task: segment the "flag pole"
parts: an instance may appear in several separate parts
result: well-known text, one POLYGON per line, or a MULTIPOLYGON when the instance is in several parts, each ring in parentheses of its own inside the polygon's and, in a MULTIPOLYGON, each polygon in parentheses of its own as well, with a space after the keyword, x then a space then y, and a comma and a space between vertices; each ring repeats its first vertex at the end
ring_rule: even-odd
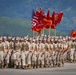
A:
POLYGON ((38 33, 36 33, 36 38, 38 35, 38 33))
POLYGON ((55 28, 54 32, 55 38, 56 36, 56 30, 55 28))
POLYGON ((40 36, 42 36, 42 32, 41 30, 40 36))
POLYGON ((51 34, 51 27, 50 29, 50 36, 51 34))
POLYGON ((50 35, 50 27, 49 29, 49 37, 50 35))
POLYGON ((34 39, 34 32, 32 32, 32 36, 34 39))
POLYGON ((44 36, 44 28, 42 33, 43 33, 44 36))

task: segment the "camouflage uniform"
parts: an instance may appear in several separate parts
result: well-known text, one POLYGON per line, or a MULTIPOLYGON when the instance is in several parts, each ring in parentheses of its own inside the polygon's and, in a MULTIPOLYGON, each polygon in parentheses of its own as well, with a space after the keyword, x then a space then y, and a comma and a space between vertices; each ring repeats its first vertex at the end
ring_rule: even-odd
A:
POLYGON ((27 56, 27 62, 28 68, 31 68, 32 66, 32 53, 34 50, 35 44, 32 42, 34 40, 30 40, 29 47, 29 52, 27 56), (34 46, 32 45, 34 44, 34 46))
POLYGON ((58 54, 58 50, 57 43, 54 43, 54 50, 53 61, 53 66, 55 67, 57 65, 57 61, 58 57, 57 58, 58 54))
POLYGON ((14 68, 20 67, 21 65, 21 46, 20 42, 17 40, 15 40, 19 42, 17 42, 13 43, 15 44, 14 47, 15 45, 13 52, 12 58, 14 62, 14 68))
POLYGON ((13 63, 12 56, 14 48, 14 42, 11 40, 9 43, 9 67, 13 67, 13 63))
MULTIPOLYGON (((4 64, 4 46, 2 42, 0 44, 0 68, 3 68, 4 64)), ((0 41, 1 41, 1 40, 0 39, 0 41)))
POLYGON ((75 46, 74 55, 74 62, 76 62, 76 48, 75 46))
POLYGON ((33 68, 37 68, 37 62, 38 54, 37 47, 36 45, 32 55, 32 64, 33 68))
POLYGON ((71 48, 70 53, 70 62, 73 62, 74 58, 74 52, 75 48, 71 48))
POLYGON ((27 66, 27 56, 29 52, 28 50, 29 50, 28 42, 24 42, 22 43, 21 54, 22 66, 22 68, 26 68, 27 66))
POLYGON ((44 67, 44 44, 42 43, 42 39, 39 40, 39 46, 38 44, 39 49, 38 62, 38 66, 43 67, 44 67))
POLYGON ((6 37, 4 37, 4 43, 3 41, 4 47, 5 55, 4 60, 5 58, 4 62, 5 60, 5 68, 9 66, 9 61, 10 55, 9 46, 9 42, 8 42, 6 37))

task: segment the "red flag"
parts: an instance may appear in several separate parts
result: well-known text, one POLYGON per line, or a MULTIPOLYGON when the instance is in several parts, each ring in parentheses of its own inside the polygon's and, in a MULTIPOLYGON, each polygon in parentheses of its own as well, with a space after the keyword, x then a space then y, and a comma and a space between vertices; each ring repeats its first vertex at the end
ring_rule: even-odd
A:
POLYGON ((38 16, 33 12, 35 11, 33 11, 31 24, 32 24, 32 28, 31 26, 32 31, 36 31, 36 29, 38 22, 38 16))
POLYGON ((73 38, 75 38, 76 36, 76 32, 73 30, 72 29, 71 36, 73 38))
POLYGON ((40 12, 40 11, 36 9, 36 16, 38 16, 39 18, 40 12))
POLYGON ((63 12, 57 13, 54 11, 52 15, 52 23, 57 26, 61 21, 64 13, 63 12))
POLYGON ((42 31, 43 27, 43 9, 41 7, 39 14, 38 21, 37 30, 42 31))
POLYGON ((52 19, 50 15, 50 11, 49 9, 46 16, 45 14, 43 19, 44 27, 44 28, 49 29, 51 27, 52 23, 52 19))
POLYGON ((42 17, 42 11, 36 10, 36 14, 35 12, 34 16, 32 20, 32 29, 31 27, 32 31, 40 33, 41 32, 43 28, 42 17))

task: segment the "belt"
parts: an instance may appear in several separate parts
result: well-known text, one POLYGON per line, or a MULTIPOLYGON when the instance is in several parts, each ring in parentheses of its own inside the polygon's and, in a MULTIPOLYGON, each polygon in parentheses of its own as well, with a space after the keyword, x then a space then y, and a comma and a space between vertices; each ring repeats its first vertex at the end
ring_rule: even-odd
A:
POLYGON ((2 50, 0 50, 0 51, 4 51, 2 50))
POLYGON ((15 50, 17 51, 13 51, 14 53, 19 52, 19 50, 15 50))

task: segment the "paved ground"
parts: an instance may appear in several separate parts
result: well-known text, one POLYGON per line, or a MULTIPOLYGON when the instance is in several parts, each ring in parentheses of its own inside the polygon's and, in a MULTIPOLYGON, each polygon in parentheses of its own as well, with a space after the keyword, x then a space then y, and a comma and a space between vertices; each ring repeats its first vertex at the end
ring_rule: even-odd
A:
POLYGON ((45 68, 33 69, 29 69, 25 70, 21 69, 0 69, 0 75, 76 75, 76 63, 65 63, 65 66, 63 67, 49 68, 45 68))

